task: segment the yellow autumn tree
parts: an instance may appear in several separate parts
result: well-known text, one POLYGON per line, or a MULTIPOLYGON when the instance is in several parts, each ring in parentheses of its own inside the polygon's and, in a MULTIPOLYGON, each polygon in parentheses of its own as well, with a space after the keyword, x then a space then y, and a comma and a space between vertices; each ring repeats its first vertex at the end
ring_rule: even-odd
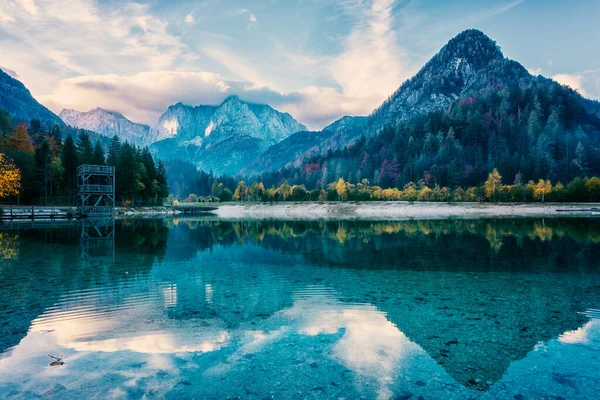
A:
POLYGON ((21 183, 21 175, 20 171, 14 164, 11 159, 0 153, 0 198, 4 198, 17 195, 20 193, 21 183))
POLYGON ((540 179, 533 189, 534 193, 534 197, 537 199, 541 199, 543 203, 545 199, 545 196, 549 194, 552 190, 552 185, 550 180, 546 180, 540 179))
POLYGON ((346 184, 343 178, 340 178, 337 183, 336 186, 336 190, 338 195, 338 199, 344 202, 347 198, 346 184))
POLYGON ((496 168, 488 175, 488 178, 484 184, 484 190, 486 198, 491 201, 496 201, 496 196, 501 184, 501 176, 496 168))

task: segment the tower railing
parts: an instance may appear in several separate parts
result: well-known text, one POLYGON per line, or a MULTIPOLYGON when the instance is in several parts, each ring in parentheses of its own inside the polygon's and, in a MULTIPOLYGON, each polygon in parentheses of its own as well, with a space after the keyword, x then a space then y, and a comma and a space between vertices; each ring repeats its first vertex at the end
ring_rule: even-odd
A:
POLYGON ((93 165, 85 164, 78 167, 78 190, 80 201, 81 213, 87 215, 104 215, 114 213, 115 203, 115 168, 111 166, 93 165))

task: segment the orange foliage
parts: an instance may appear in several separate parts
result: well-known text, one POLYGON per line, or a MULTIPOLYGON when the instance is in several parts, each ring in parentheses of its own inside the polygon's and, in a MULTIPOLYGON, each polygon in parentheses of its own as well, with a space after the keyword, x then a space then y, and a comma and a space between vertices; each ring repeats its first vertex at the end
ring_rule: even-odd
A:
POLYGON ((32 154, 34 152, 34 148, 32 144, 24 123, 20 123, 16 128, 13 134, 8 138, 8 142, 11 147, 16 150, 24 151, 32 154))

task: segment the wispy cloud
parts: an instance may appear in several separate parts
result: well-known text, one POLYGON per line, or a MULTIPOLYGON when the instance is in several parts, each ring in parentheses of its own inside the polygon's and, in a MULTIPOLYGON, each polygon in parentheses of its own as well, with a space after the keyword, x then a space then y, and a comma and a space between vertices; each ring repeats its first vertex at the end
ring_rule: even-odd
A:
POLYGON ((0 10, 0 23, 10 23, 15 21, 13 17, 7 14, 1 9, 0 10))
POLYGON ((257 21, 257 19, 255 15, 254 14, 250 14, 249 18, 249 22, 254 23, 258 22, 257 21))
POLYGON ((195 23, 195 20, 193 14, 189 13, 191 14, 186 15, 184 19, 184 22, 187 24, 191 25, 195 23))
POLYGON ((491 10, 491 11, 485 14, 484 18, 481 20, 491 18, 510 10, 515 7, 523 3, 526 0, 516 0, 507 4, 491 10))

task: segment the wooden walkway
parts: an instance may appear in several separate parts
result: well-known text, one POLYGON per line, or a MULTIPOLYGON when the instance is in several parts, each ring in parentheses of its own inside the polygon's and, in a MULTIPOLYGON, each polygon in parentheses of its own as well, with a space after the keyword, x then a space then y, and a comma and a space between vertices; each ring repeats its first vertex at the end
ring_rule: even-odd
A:
POLYGON ((82 218, 83 216, 75 207, 56 207, 34 206, 32 207, 2 207, 2 213, 0 213, 0 222, 7 221, 16 221, 23 220, 27 221, 42 220, 73 220, 82 218))

